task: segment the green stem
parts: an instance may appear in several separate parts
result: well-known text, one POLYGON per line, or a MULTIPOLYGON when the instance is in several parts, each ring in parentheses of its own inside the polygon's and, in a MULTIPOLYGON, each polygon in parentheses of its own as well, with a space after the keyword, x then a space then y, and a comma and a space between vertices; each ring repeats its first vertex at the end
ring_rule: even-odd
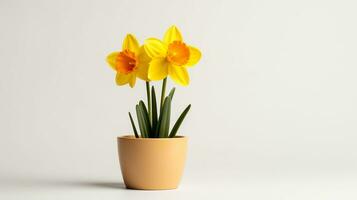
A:
POLYGON ((161 110, 163 105, 166 89, 166 85, 167 79, 166 77, 163 81, 162 86, 161 98, 160 105, 161 105, 160 110, 161 110))
POLYGON ((146 81, 146 88, 147 94, 148 110, 150 124, 152 124, 152 115, 151 102, 150 87, 150 82, 148 81, 146 81))

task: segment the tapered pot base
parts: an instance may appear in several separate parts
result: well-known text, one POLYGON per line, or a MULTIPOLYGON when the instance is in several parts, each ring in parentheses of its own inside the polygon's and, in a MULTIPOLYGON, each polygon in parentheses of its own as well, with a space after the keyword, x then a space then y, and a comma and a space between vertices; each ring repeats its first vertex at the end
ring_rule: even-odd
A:
POLYGON ((169 190, 176 189, 178 186, 182 176, 186 158, 187 146, 187 137, 178 136, 174 138, 136 138, 132 136, 117 137, 119 158, 121 170, 125 185, 128 189, 149 190, 169 190))

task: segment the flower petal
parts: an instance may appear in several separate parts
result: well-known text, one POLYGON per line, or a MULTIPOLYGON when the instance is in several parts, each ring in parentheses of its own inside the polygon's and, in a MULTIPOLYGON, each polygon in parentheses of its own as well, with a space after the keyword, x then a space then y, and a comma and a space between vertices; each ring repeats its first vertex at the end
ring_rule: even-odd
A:
POLYGON ((131 52, 136 53, 139 49, 139 44, 135 36, 131 34, 127 34, 123 42, 122 49, 123 50, 130 50, 131 52))
POLYGON ((147 65, 141 64, 143 65, 138 65, 137 74, 137 76, 141 79, 145 81, 149 81, 148 74, 148 67, 149 69, 148 65, 147 65))
POLYGON ((155 38, 150 38, 145 41, 145 45, 144 46, 145 50, 149 56, 150 57, 152 58, 157 57, 162 57, 166 56, 167 50, 167 45, 165 45, 162 41, 155 38))
POLYGON ((135 85, 136 81, 136 77, 133 73, 130 78, 129 83, 129 84, 132 89, 135 85))
POLYGON ((167 44, 169 44, 175 41, 180 41, 180 43, 183 39, 181 34, 179 30, 176 26, 171 26, 166 32, 164 36, 164 42, 167 44))
POLYGON ((177 83, 183 86, 187 86, 189 84, 190 80, 189 75, 186 68, 182 66, 169 65, 169 74, 172 79, 177 83))
POLYGON ((161 80, 167 77, 168 73, 168 67, 169 63, 167 62, 165 58, 155 58, 150 62, 148 74, 148 78, 151 80, 161 80))
POLYGON ((138 63, 136 73, 137 71, 137 76, 141 79, 147 81, 149 81, 148 76, 148 68, 151 60, 149 56, 147 55, 146 51, 145 51, 143 46, 141 46, 139 52, 138 59, 138 63))
POLYGON ((116 71, 116 60, 119 53, 120 52, 114 52, 110 54, 109 54, 106 59, 107 63, 111 66, 110 67, 116 71))
POLYGON ((132 75, 130 74, 117 73, 116 76, 116 81, 117 85, 121 85, 119 86, 127 84, 131 78, 132 75))
POLYGON ((190 56, 187 64, 185 65, 190 66, 192 66, 198 63, 201 57, 201 53, 199 49, 195 48, 196 47, 189 46, 190 56))

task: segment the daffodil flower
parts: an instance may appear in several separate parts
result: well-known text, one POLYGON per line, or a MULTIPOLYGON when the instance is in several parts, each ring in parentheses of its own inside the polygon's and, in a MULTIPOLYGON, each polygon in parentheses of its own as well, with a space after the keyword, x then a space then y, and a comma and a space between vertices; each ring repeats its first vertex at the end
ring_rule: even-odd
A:
POLYGON ((148 75, 148 66, 150 61, 150 57, 146 53, 143 46, 140 47, 138 42, 134 35, 128 34, 125 38, 123 43, 121 52, 113 52, 107 56, 107 61, 111 68, 117 72, 116 77, 116 81, 117 85, 124 85, 129 83, 130 87, 134 87, 136 82, 136 77, 149 82, 148 75))
POLYGON ((145 41, 144 49, 147 53, 152 59, 149 66, 148 75, 149 80, 160 80, 166 78, 168 75, 177 83, 184 86, 188 85, 190 80, 189 75, 187 71, 187 67, 194 66, 200 60, 201 56, 201 52, 196 48, 192 46, 186 45, 183 41, 182 35, 179 30, 176 26, 172 26, 165 33, 163 41, 155 38, 150 38, 145 41))

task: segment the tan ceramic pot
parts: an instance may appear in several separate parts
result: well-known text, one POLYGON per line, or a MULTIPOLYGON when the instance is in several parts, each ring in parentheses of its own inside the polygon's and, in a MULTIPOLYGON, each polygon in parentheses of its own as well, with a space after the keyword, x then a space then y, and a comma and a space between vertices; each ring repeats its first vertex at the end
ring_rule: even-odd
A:
POLYGON ((172 138, 136 138, 132 136, 117 137, 118 143, 118 148, 121 171, 126 187, 133 189, 156 190, 174 189, 178 187, 183 171, 185 163, 187 147, 187 137, 179 136, 172 138))

